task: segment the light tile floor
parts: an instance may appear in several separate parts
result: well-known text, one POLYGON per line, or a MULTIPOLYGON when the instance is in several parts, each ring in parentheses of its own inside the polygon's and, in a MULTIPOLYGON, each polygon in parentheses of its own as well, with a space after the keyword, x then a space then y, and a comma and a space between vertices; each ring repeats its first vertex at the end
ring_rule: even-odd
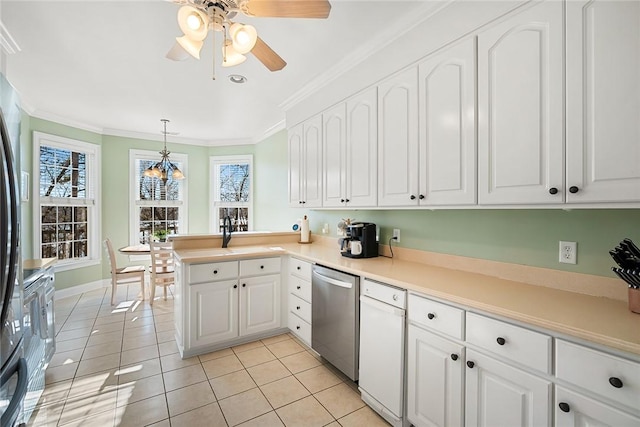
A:
POLYGON ((255 426, 383 426, 387 423, 361 401, 355 384, 291 335, 285 334, 183 360, 179 355, 173 334, 173 299, 157 298, 153 305, 138 299, 139 287, 133 285, 119 287, 116 306, 110 306, 110 289, 103 289, 55 301, 57 350, 46 373, 46 388, 30 421, 30 426, 255 426))

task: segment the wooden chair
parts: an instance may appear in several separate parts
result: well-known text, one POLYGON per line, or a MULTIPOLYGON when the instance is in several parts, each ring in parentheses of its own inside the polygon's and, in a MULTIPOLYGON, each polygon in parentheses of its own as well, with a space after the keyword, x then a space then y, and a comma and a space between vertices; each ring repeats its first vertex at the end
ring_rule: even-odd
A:
POLYGON ((161 285, 164 289, 164 299, 166 302, 167 296, 167 287, 175 283, 175 276, 173 252, 172 243, 168 242, 151 242, 150 245, 151 263, 150 298, 150 304, 153 304, 155 296, 155 288, 161 285))
POLYGON ((144 275, 145 273, 145 267, 141 266, 130 266, 121 268, 117 268, 115 255, 112 244, 108 237, 104 242, 105 247, 109 258, 110 264, 111 278, 112 288, 111 305, 115 304, 116 289, 118 284, 130 284, 138 281, 140 282, 142 298, 144 301, 145 291, 144 285, 145 279, 144 275))

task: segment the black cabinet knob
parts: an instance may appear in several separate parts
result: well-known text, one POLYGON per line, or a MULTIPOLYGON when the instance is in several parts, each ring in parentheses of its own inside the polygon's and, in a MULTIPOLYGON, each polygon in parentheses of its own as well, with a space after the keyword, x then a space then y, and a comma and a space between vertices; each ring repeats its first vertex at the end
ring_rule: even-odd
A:
POLYGON ((299 204, 302 204, 304 202, 300 201, 299 200, 299 204))
POLYGON ((348 202, 346 203, 350 202, 350 199, 346 198, 348 199, 345 199, 345 202, 348 202))
POLYGON ((262 265, 261 264, 260 269, 264 269, 264 265, 262 265))
POLYGON ((340 202, 343 203, 345 202, 345 199, 340 199, 340 202))
POLYGON ((416 196, 415 195, 411 195, 410 198, 411 200, 415 200, 416 198, 416 196))
POLYGON ((611 377, 609 378, 609 382, 613 387, 617 388, 621 388, 623 387, 623 383, 619 378, 615 377, 611 377))
POLYGON ((577 193, 579 190, 580 189, 576 186, 572 186, 569 188, 569 192, 573 194, 577 193))
POLYGON ((297 270, 301 270, 301 266, 297 266, 296 268, 297 270))
POLYGON ((435 314, 433 313, 428 313, 427 316, 429 320, 431 320, 435 318, 435 314))
POLYGON ((467 361, 466 364, 469 368, 474 368, 475 364, 473 361, 467 361))
POLYGON ((218 270, 214 270, 213 272, 214 276, 216 274, 218 274, 218 270))
POLYGON ((243 288, 247 286, 246 285, 244 282, 242 285, 243 288))
POLYGON ((566 413, 570 412, 570 406, 568 403, 564 402, 560 402, 558 406, 559 406, 560 410, 566 413))
POLYGON ((296 286, 296 289, 299 290, 301 289, 301 286, 296 286))
POLYGON ((302 201, 302 204, 306 204, 306 201, 302 201))
POLYGON ((300 326, 296 326, 296 328, 298 331, 301 327, 300 326))
POLYGON ((453 361, 457 361, 459 356, 456 354, 451 354, 450 356, 453 361))
POLYGON ((558 189, 554 187, 552 187, 549 189, 549 193, 552 195, 554 195, 558 193, 558 189))
POLYGON ((296 309, 299 310, 300 310, 301 307, 300 306, 296 306, 296 309))
POLYGON ((419 197, 420 200, 422 200, 426 197, 424 195, 420 194, 419 197))
POLYGON ((237 284, 232 287, 235 289, 239 286, 237 284))
POLYGON ((498 344, 502 346, 503 345, 507 342, 506 341, 504 338, 500 337, 498 337, 496 341, 497 341, 498 344))

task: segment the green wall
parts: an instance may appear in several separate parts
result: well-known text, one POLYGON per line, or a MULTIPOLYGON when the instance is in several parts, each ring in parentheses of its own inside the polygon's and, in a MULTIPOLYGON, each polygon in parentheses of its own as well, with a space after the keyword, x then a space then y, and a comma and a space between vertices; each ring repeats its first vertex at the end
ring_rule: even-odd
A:
MULTIPOLYGON (((255 145, 208 147, 168 143, 170 152, 188 154, 187 181, 189 196, 188 233, 209 233, 209 157, 219 155, 254 154, 254 229, 270 231, 291 230, 291 225, 305 214, 310 216, 312 233, 319 234, 324 223, 329 223, 330 236, 336 237, 336 223, 346 217, 379 224, 381 243, 387 243, 393 228, 401 228, 401 241, 398 246, 417 249, 611 277, 610 268, 613 264, 607 252, 623 238, 628 237, 640 242, 640 209, 535 210, 303 210, 288 207, 287 180, 287 132, 281 131, 255 145), (558 240, 578 241, 578 265, 558 264, 558 240)), ((97 134, 25 115, 22 124, 22 170, 32 172, 32 131, 39 131, 97 144, 102 146, 102 237, 110 237, 116 247, 128 245, 129 193, 129 149, 160 151, 161 142, 97 134)), ((92 282, 110 276, 105 259, 102 265, 57 273, 57 285, 59 289, 92 282)), ((33 258, 31 202, 23 204, 24 239, 23 257, 33 258)), ((126 258, 119 255, 118 264, 126 263, 126 258)))

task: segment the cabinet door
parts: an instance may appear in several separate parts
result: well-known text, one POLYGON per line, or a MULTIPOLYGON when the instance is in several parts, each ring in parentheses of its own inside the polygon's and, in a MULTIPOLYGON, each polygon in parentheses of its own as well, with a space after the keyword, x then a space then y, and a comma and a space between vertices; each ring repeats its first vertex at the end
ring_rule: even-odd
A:
POLYGON ((563 203, 564 164, 563 105, 563 2, 549 1, 533 6, 478 35, 478 203, 483 204, 510 204, 563 203))
POLYGON ((288 156, 289 154, 288 175, 289 205, 292 207, 300 207, 303 200, 303 193, 302 182, 304 174, 302 161, 303 151, 303 125, 300 124, 288 130, 288 156))
POLYGON ((640 417, 630 415, 605 404, 558 386, 556 386, 556 394, 555 411, 556 427, 594 427, 598 426, 625 427, 636 427, 640 425, 640 417))
POLYGON ((241 279, 240 306, 240 336, 242 336, 278 328, 280 327, 280 275, 271 275, 267 276, 241 279))
POLYGON ((304 146, 304 152, 303 156, 304 162, 304 176, 303 183, 304 189, 303 206, 308 208, 311 207, 322 207, 322 116, 319 115, 304 122, 303 128, 304 146))
POLYGON ((421 205, 445 205, 476 204, 475 82, 476 70, 475 39, 468 39, 462 43, 431 56, 419 65, 419 95, 420 115, 419 119, 420 137, 419 149, 420 153, 420 182, 419 197, 421 205))
POLYGON ((412 424, 417 427, 454 427, 463 425, 464 346, 442 338, 411 324, 408 329, 407 410, 407 417, 412 424))
POLYGON ((575 187, 576 193, 568 192, 566 196, 569 203, 592 202, 640 202, 640 1, 567 1, 567 57, 566 61, 567 83, 567 188, 575 187))
POLYGON ((323 207, 337 207, 344 206, 346 197, 346 157, 347 149, 346 147, 347 141, 345 117, 346 115, 344 102, 323 113, 323 169, 323 207))
POLYGON ((347 100, 346 107, 347 148, 346 157, 347 162, 346 175, 346 189, 347 206, 352 207, 372 207, 377 205, 377 181, 378 177, 377 164, 377 91, 374 87, 347 100))
POLYGON ((467 350, 466 388, 465 397, 465 423, 466 427, 479 426, 508 426, 512 427, 523 426, 547 426, 551 424, 551 382, 537 377, 471 350, 467 350))
POLYGON ((383 82, 378 87, 378 206, 418 206, 418 131, 417 68, 411 68, 397 74, 383 82))
POLYGON ((190 348, 210 344, 238 337, 238 289, 236 280, 198 284, 189 286, 190 310, 191 315, 190 324, 190 348))
POLYGON ((184 348, 185 344, 184 329, 185 320, 183 317, 185 313, 184 306, 184 292, 188 285, 184 283, 183 264, 177 260, 174 262, 175 276, 175 284, 173 293, 174 299, 174 322, 176 338, 176 342, 180 348, 184 348))

